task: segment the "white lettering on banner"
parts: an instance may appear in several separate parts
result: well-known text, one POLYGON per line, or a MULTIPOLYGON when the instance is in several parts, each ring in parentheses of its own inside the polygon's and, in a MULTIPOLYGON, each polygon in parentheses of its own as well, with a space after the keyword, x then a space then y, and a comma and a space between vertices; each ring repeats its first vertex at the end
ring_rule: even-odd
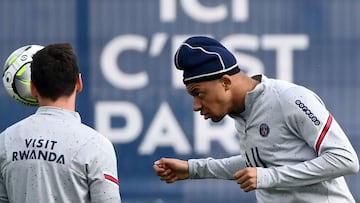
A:
MULTIPOLYGON (((118 102, 100 101, 95 104, 95 128, 114 143, 124 144, 131 143, 140 136, 143 121, 138 107, 131 103, 127 102, 118 102), (111 126, 111 117, 124 117, 126 121, 124 126, 120 128, 115 128, 111 126)), ((163 102, 160 106, 149 127, 146 131, 138 149, 138 154, 147 155, 153 154, 157 148, 173 148, 177 154, 188 155, 192 153, 192 146, 177 121, 171 109, 167 103, 163 102)), ((219 142, 226 152, 236 155, 239 151, 239 147, 235 135, 235 129, 233 122, 230 118, 226 118, 223 122, 212 125, 207 121, 202 120, 202 117, 194 112, 194 152, 202 154, 207 154, 211 152, 211 143, 215 141, 219 142)))
POLYGON ((150 56, 156 56, 160 55, 168 39, 168 35, 165 33, 155 33, 152 38, 150 48, 149 47, 149 52, 150 56))
POLYGON ((222 43, 234 54, 238 61, 238 63, 242 70, 248 74, 248 75, 252 75, 265 73, 264 66, 262 62, 257 58, 248 54, 242 53, 237 51, 240 47, 240 49, 249 51, 254 52, 260 49, 260 43, 258 37, 254 35, 244 34, 235 34, 225 37, 222 41, 222 43))
MULTIPOLYGON (((276 55, 276 70, 277 78, 291 82, 293 78, 293 52, 296 50, 306 50, 309 45, 309 40, 307 35, 297 34, 299 35, 269 35, 259 36, 247 34, 235 34, 224 37, 221 41, 228 49, 232 51, 238 60, 238 63, 241 67, 248 75, 261 74, 265 73, 265 67, 261 60, 249 54, 238 51, 240 50, 254 52, 261 50, 274 50, 276 55)), ((131 90, 143 88, 149 84, 148 74, 144 71, 138 73, 130 74, 124 73, 118 65, 117 60, 123 52, 130 50, 144 52, 147 48, 148 41, 145 37, 137 35, 125 35, 116 37, 107 44, 101 54, 101 70, 106 80, 115 87, 120 89, 131 90)), ((149 56, 154 57, 161 54, 169 38, 167 34, 163 33, 155 33, 152 38, 149 44, 149 56)), ((171 58, 172 87, 178 89, 183 89, 184 87, 182 80, 182 73, 176 69, 171 58)), ((171 51, 173 57, 178 46, 190 35, 175 35, 171 40, 171 51)))
MULTIPOLYGON (((150 121, 145 121, 150 123, 148 129, 143 129, 143 119, 140 109, 134 103, 125 102, 98 101, 95 106, 95 128, 109 138, 112 142, 124 144, 134 142, 143 133, 138 149, 138 153, 144 155, 153 154, 157 148, 172 148, 176 154, 187 155, 192 153, 203 154, 211 153, 211 144, 215 142, 221 145, 228 154, 236 154, 240 152, 236 132, 232 119, 227 117, 221 122, 216 124, 204 120, 198 114, 194 113, 193 126, 189 126, 193 131, 194 142, 192 147, 167 102, 163 101, 155 115, 150 121), (112 127, 112 118, 122 117, 126 121, 123 127, 112 127)), ((164 45, 170 44, 171 58, 166 62, 171 70, 171 85, 168 89, 184 89, 181 71, 176 70, 173 61, 173 57, 180 44, 187 38, 194 34, 171 35, 166 32, 158 32, 149 37, 137 34, 120 35, 115 37, 106 44, 100 56, 100 68, 105 80, 117 89, 126 90, 139 90, 151 85, 146 68, 135 73, 125 73, 118 63, 121 59, 124 52, 137 52, 150 57, 156 57, 167 51, 164 45)), ((262 74, 266 73, 266 67, 262 60, 255 55, 260 51, 275 51, 275 68, 276 78, 292 82, 293 76, 294 51, 305 50, 309 47, 309 39, 307 34, 268 34, 258 35, 232 32, 232 34, 225 36, 220 40, 236 57, 241 68, 247 75, 262 74)), ((180 14, 185 15, 197 23, 216 23, 229 21, 234 22, 246 22, 249 18, 249 0, 233 0, 225 2, 206 2, 199 0, 159 0, 159 19, 161 23, 175 23, 178 19, 178 11, 184 11, 180 14)))
MULTIPOLYGON (((249 9, 248 0, 232 0, 230 6, 224 3, 220 3, 215 6, 205 6, 198 0, 179 0, 179 3, 185 14, 186 14, 195 21, 203 23, 213 23, 220 22, 227 18, 228 16, 232 16, 232 21, 237 22, 244 22, 248 20, 249 13, 249 9), (233 9, 231 11, 232 15, 229 15, 229 8, 233 9)), ((177 0, 160 0, 160 22, 175 22, 177 17, 177 0)))
POLYGON ((202 116, 198 112, 194 112, 194 128, 195 131, 194 142, 196 153, 201 154, 208 154, 211 150, 211 143, 215 141, 219 143, 227 153, 232 154, 236 154, 240 152, 240 148, 239 141, 236 135, 237 133, 235 128, 233 119, 232 119, 227 116, 219 123, 213 123, 208 120, 204 120, 202 116))
POLYGON ((183 10, 187 15, 193 19, 198 22, 209 23, 219 22, 224 20, 227 16, 227 10, 226 5, 222 4, 216 6, 210 7, 203 6, 198 0, 180 0, 180 5, 182 6, 183 10), (210 13, 212 14, 210 15, 206 15, 210 13))
POLYGON ((117 61, 118 57, 121 53, 125 51, 132 50, 143 52, 147 49, 147 40, 145 37, 137 35, 123 35, 114 38, 106 44, 104 48, 100 58, 101 70, 104 76, 114 87, 122 89, 129 89, 127 90, 137 89, 145 87, 148 83, 148 75, 144 72, 133 74, 127 74, 121 71, 121 70, 118 66, 117 61))
POLYGON ((293 50, 304 50, 308 48, 309 44, 309 40, 307 36, 303 35, 268 35, 263 37, 263 46, 264 50, 271 50, 273 49, 277 51, 276 57, 277 65, 277 72, 276 70, 277 76, 275 77, 285 80, 289 81, 293 81, 293 50))
POLYGON ((130 102, 117 102, 103 101, 95 103, 95 128, 107 137, 113 142, 118 143, 127 143, 131 142, 137 138, 142 130, 143 124, 142 116, 140 110, 135 105, 130 102), (126 121, 124 127, 117 128, 113 128, 111 124, 111 119, 114 117, 123 117, 126 121))
POLYGON ((176 21, 176 0, 160 0, 159 8, 160 10, 160 21, 163 22, 172 22, 176 21))
POLYGON ((153 120, 146 134, 145 135, 144 139, 139 147, 139 154, 153 154, 157 147, 172 147, 177 154, 191 154, 191 146, 186 138, 185 134, 180 127, 169 106, 165 101, 160 106, 160 107, 153 120))
MULTIPOLYGON (((224 37, 221 42, 234 53, 242 69, 249 75, 265 73, 265 66, 259 58, 245 52, 255 52, 261 50, 275 51, 276 59, 276 68, 277 78, 285 80, 292 81, 293 69, 293 52, 296 50, 304 50, 308 48, 309 40, 307 35, 267 35, 259 36, 247 34, 233 34, 224 37)), ((117 63, 118 57, 124 52, 129 50, 143 52, 149 49, 149 57, 153 57, 158 56, 162 53, 166 43, 170 40, 172 57, 175 53, 177 48, 189 35, 175 35, 171 40, 167 33, 155 33, 152 37, 149 43, 146 37, 138 35, 128 35, 118 36, 109 42, 105 47, 101 55, 101 69, 107 82, 112 84, 115 88, 129 90, 145 88, 149 83, 148 75, 145 70, 137 73, 129 74, 123 73, 117 63)), ((108 137, 113 143, 130 143, 140 136, 143 126, 143 122, 141 112, 136 105, 130 102, 109 102, 103 101, 97 103, 95 107, 95 125, 98 130, 108 137), (126 121, 125 126, 117 128, 111 126, 111 117, 123 117, 126 121)), ((177 154, 191 154, 191 147, 173 115, 169 106, 165 103, 163 103, 154 118, 138 150, 139 154, 151 154, 159 147, 172 147, 177 154)), ((234 127, 226 122, 221 127, 208 125, 210 124, 206 122, 200 122, 195 116, 194 121, 194 152, 201 154, 205 154, 210 152, 211 142, 216 141, 222 146, 226 152, 233 153, 238 151, 235 140, 234 127), (218 128, 221 133, 216 133, 218 128)), ((183 89, 183 87, 181 71, 177 71, 171 59, 172 87, 175 89, 183 89)))
MULTIPOLYGON (((234 34, 224 37, 221 41, 227 48, 233 52, 237 59, 240 66, 248 75, 261 74, 265 73, 265 67, 261 60, 251 55, 238 51, 241 50, 255 52, 261 50, 274 50, 276 55, 276 70, 277 78, 291 82, 293 78, 293 52, 296 50, 306 50, 309 45, 309 40, 307 35, 300 34, 288 35, 269 35, 259 36, 247 34, 234 34)), ((176 69, 173 63, 172 66, 172 84, 174 88, 184 88, 181 72, 176 69)), ((178 47, 184 39, 185 39, 190 35, 178 35, 173 37, 172 44, 172 55, 174 55, 178 47)))

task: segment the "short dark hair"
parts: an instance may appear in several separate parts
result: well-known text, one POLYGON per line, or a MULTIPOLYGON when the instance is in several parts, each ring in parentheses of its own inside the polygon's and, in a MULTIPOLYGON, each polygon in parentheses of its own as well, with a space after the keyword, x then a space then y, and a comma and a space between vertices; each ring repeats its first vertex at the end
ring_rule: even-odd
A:
POLYGON ((46 46, 35 54, 34 54, 32 63, 31 64, 31 79, 36 88, 38 92, 42 97, 49 98, 55 100, 62 96, 69 96, 73 93, 78 77, 79 71, 76 54, 75 54, 71 45, 67 43, 61 43, 57 44, 51 44, 46 46))

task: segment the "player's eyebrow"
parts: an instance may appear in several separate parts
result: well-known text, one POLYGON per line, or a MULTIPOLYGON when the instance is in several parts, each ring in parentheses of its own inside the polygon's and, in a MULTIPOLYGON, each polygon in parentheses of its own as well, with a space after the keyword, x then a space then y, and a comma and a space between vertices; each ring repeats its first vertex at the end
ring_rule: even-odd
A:
POLYGON ((189 95, 196 96, 198 92, 199 91, 194 90, 188 93, 191 94, 189 95))
POLYGON ((193 96, 197 94, 199 92, 199 88, 195 86, 196 87, 193 86, 191 86, 187 88, 187 92, 191 95, 193 96))

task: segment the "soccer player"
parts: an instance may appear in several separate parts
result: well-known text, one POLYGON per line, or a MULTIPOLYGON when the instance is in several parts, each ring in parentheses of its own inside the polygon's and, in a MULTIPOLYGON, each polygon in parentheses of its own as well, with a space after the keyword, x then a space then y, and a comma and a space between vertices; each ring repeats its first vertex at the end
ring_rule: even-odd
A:
POLYGON ((345 133, 317 95, 307 88, 288 82, 268 78, 263 75, 249 77, 241 71, 233 54, 215 39, 201 36, 187 38, 178 49, 174 57, 176 68, 183 71, 183 81, 189 94, 193 97, 193 110, 198 111, 207 119, 217 122, 223 119, 226 114, 234 119, 236 128, 239 134, 240 155, 221 159, 215 159, 211 158, 182 160, 173 158, 162 158, 154 162, 153 167, 160 179, 168 183, 186 179, 199 179, 212 178, 235 180, 245 192, 256 190, 256 198, 258 202, 355 202, 353 197, 344 179, 345 175, 356 173, 359 169, 358 157, 345 133))
POLYGON ((117 203, 121 202, 117 172, 117 161, 114 148, 111 142, 95 130, 81 123, 80 115, 75 110, 76 95, 82 90, 82 82, 77 63, 77 58, 70 44, 50 44, 34 54, 31 66, 31 89, 32 95, 39 100, 39 107, 35 113, 11 126, 1 133, 0 138, 0 202, 22 203, 27 202, 45 203, 60 202, 74 202, 78 203, 95 202, 117 203))

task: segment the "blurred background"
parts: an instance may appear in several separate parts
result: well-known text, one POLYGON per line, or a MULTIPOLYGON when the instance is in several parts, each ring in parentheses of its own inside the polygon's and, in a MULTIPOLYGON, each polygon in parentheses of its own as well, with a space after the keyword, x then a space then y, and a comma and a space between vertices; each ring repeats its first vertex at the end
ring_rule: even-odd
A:
MULTIPOLYGON (((70 42, 77 52, 85 87, 78 99, 77 109, 82 116, 83 122, 97 129, 112 141, 117 151, 121 194, 124 202, 182 203, 201 202, 215 203, 226 202, 255 202, 255 192, 245 193, 233 181, 217 180, 192 180, 169 184, 162 183, 152 170, 153 162, 161 157, 198 158, 211 156, 217 158, 238 154, 239 148, 233 123, 229 118, 217 124, 205 121, 192 111, 192 101, 183 87, 181 74, 173 68, 173 55, 180 42, 192 35, 209 35, 218 39, 234 52, 245 72, 250 75, 260 73, 306 86, 320 95, 329 109, 348 135, 359 155, 360 145, 360 87, 360 25, 360 1, 350 0, 250 0, 65 0, 0 0, 0 60, 4 63, 10 53, 21 46, 29 44, 47 45, 51 43, 70 42)), ((35 112, 36 108, 23 106, 10 98, 4 88, 0 88, 0 130, 35 112)), ((360 202, 360 173, 345 177, 356 200, 360 202)))

